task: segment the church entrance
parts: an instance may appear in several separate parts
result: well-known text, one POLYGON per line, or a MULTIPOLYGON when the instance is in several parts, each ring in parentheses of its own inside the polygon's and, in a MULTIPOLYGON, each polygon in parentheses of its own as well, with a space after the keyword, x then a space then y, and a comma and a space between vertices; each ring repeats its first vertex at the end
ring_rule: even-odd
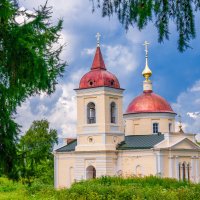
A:
POLYGON ((89 179, 96 178, 96 169, 91 165, 87 167, 86 170, 86 179, 89 179))

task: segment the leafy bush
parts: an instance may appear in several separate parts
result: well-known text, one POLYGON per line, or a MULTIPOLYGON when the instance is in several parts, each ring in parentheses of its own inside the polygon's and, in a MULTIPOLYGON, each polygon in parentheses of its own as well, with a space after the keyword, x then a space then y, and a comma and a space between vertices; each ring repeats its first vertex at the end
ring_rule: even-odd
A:
POLYGON ((83 181, 73 184, 71 188, 67 189, 55 190, 52 185, 45 184, 41 181, 38 180, 33 183, 30 187, 22 185, 20 182, 12 182, 5 178, 0 178, 0 199, 18 199, 57 200, 113 200, 200 200, 200 184, 194 184, 187 182, 179 182, 174 179, 166 178, 160 178, 151 176, 142 178, 136 177, 123 178, 121 177, 103 177, 91 180, 83 181))

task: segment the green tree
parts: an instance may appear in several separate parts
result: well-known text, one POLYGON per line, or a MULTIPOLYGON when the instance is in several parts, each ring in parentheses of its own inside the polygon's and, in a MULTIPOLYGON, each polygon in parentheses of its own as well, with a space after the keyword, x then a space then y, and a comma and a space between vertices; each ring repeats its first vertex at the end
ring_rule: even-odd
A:
POLYGON ((42 91, 51 94, 55 89, 58 77, 62 76, 66 63, 59 59, 60 54, 63 48, 63 45, 58 46, 59 42, 60 34, 62 27, 62 20, 60 20, 55 24, 51 24, 51 17, 52 9, 45 4, 32 13, 24 11, 20 11, 16 5, 16 1, 0 0, 0 159, 0 174, 5 174, 11 177, 15 174, 14 164, 16 155, 16 144, 18 139, 19 127, 15 122, 13 118, 17 106, 20 106, 25 99, 42 91), (19 24, 15 18, 22 14, 26 18, 26 22, 19 24))
POLYGON ((200 0, 92 0, 93 4, 93 11, 96 6, 102 9, 102 17, 108 16, 109 17, 115 14, 117 15, 119 20, 124 26, 127 31, 130 26, 137 26, 140 30, 144 28, 149 22, 153 22, 156 27, 158 31, 158 41, 161 42, 165 39, 169 39, 170 32, 169 31, 169 23, 173 21, 176 25, 176 28, 179 35, 178 44, 178 48, 181 52, 185 50, 189 47, 189 43, 191 39, 195 38, 195 25, 194 14, 200 10, 200 0))
POLYGON ((31 184, 31 183, 34 179, 38 178, 42 181, 47 183, 48 182, 53 181, 53 155, 52 153, 54 144, 58 142, 57 135, 57 131, 53 129, 50 129, 48 120, 41 120, 39 121, 34 121, 29 129, 24 136, 21 137, 20 140, 18 148, 18 163, 19 161, 18 168, 19 174, 22 179, 25 183, 31 184))

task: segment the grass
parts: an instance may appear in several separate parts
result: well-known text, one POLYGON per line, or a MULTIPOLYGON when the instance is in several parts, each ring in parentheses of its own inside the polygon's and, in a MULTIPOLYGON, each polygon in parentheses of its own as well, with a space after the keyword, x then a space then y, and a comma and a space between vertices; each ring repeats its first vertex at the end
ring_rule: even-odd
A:
POLYGON ((117 199, 126 200, 192 200, 200 200, 200 184, 194 184, 186 182, 179 182, 174 179, 167 178, 163 179, 157 177, 149 176, 151 177, 140 178, 134 177, 130 178, 110 177, 104 177, 96 179, 76 183, 69 189, 55 190, 52 185, 43 184, 37 181, 34 182, 31 187, 26 186, 18 182, 13 182, 5 178, 0 178, 0 199, 5 200, 22 200, 26 199, 30 200, 34 199, 41 200, 82 200, 119 200, 117 199))

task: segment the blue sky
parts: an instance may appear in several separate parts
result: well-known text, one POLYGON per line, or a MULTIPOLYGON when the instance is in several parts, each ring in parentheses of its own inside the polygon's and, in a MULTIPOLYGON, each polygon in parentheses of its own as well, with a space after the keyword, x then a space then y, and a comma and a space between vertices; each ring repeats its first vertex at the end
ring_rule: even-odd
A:
MULTIPOLYGON (((96 40, 95 36, 98 31, 101 35, 101 49, 107 69, 116 75, 120 82, 121 87, 125 89, 124 96, 124 111, 131 100, 142 92, 142 84, 143 78, 141 74, 145 64, 145 55, 143 43, 146 39, 150 43, 149 50, 149 65, 153 73, 151 80, 153 81, 153 88, 154 92, 164 97, 172 106, 175 112, 182 116, 183 126, 186 132, 200 133, 200 36, 200 32, 197 27, 197 37, 190 44, 192 48, 183 53, 178 52, 177 47, 177 36, 175 24, 170 23, 170 40, 161 44, 157 42, 158 34, 152 22, 141 32, 134 28, 130 28, 127 33, 114 15, 111 19, 101 17, 101 9, 92 14, 92 3, 88 0, 48 0, 49 6, 53 6, 53 21, 55 22, 61 18, 64 20, 62 35, 59 42, 68 44, 60 57, 68 62, 64 75, 57 86, 55 93, 50 96, 44 94, 27 99, 17 111, 16 119, 18 123, 22 125, 22 131, 25 132, 29 127, 33 120, 47 119, 51 122, 51 127, 57 129, 60 137, 68 137, 75 136, 76 128, 76 98, 73 89, 78 87, 80 78, 90 69, 92 62, 96 45, 96 40)), ((20 0, 20 5, 30 10, 32 10, 45 2, 44 0, 36 0, 32 1, 24 0, 20 0)), ((197 17, 195 23, 199 23, 197 17)))

